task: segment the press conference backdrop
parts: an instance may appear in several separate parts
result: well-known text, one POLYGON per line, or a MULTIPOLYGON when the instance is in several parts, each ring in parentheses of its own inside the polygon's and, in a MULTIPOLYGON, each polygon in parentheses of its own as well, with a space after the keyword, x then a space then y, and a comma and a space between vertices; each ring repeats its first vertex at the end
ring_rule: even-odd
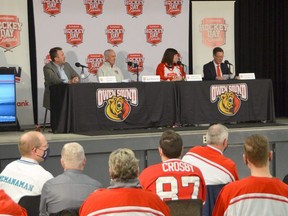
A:
MULTIPOLYGON (((0 15, 0 67, 9 68, 15 72, 16 92, 16 99, 15 104, 17 107, 17 116, 19 123, 22 128, 34 126, 33 115, 33 106, 31 86, 31 80, 29 52, 28 16, 27 0, 1 0, 0 15)), ((1 96, 3 93, 1 90, 1 96)))
POLYGON ((188 65, 189 39, 189 1, 185 0, 174 1, 168 0, 151 0, 147 1, 141 0, 103 1, 88 1, 90 0, 78 1, 33 1, 34 5, 34 10, 36 41, 38 78, 38 118, 40 123, 43 122, 44 110, 42 106, 44 87, 44 79, 42 69, 45 63, 49 61, 48 56, 49 49, 56 46, 62 47, 66 55, 66 59, 80 74, 81 70, 73 65, 77 62, 89 66, 89 70, 84 69, 85 75, 89 77, 84 81, 97 81, 95 74, 98 68, 103 62, 103 52, 107 49, 114 49, 117 55, 116 63, 123 72, 125 79, 137 80, 135 73, 131 73, 132 69, 127 66, 127 60, 139 63, 140 79, 141 80, 142 75, 148 75, 155 74, 156 67, 161 61, 164 52, 168 47, 172 47, 178 50, 182 57, 182 62, 188 65))

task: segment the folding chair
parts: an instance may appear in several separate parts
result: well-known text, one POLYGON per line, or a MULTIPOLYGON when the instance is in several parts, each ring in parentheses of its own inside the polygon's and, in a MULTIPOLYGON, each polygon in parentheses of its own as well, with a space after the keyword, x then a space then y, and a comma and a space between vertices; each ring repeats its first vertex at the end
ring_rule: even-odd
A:
POLYGON ((39 211, 40 199, 40 195, 36 195, 38 196, 24 196, 19 200, 18 204, 24 208, 25 208, 29 216, 39 216, 39 211))

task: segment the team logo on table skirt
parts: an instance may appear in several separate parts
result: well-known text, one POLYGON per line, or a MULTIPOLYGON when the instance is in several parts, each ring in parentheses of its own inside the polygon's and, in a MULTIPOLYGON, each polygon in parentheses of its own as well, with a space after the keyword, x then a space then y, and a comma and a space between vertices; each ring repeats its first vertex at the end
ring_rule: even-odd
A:
POLYGON ((8 51, 12 51, 11 50, 19 45, 20 45, 20 34, 22 29, 22 25, 24 25, 20 22, 18 17, 13 15, 0 15, 0 47, 4 48, 5 50, 4 52, 8 51))
POLYGON ((241 100, 243 101, 247 101, 248 99, 248 87, 245 83, 241 83, 239 84, 231 84, 215 85, 211 85, 210 90, 210 100, 213 104, 214 103, 218 101, 217 107, 218 105, 218 110, 224 115, 229 116, 233 116, 239 111, 241 104, 241 100))
POLYGON ((136 17, 142 14, 143 12, 143 10, 144 0, 125 0, 125 5, 127 10, 127 14, 131 15, 132 17, 136 17))
POLYGON ((108 25, 106 30, 105 32, 107 35, 107 42, 113 45, 113 46, 117 46, 119 44, 123 42, 123 37, 125 30, 124 30, 122 25, 108 25))
POLYGON ((99 68, 100 67, 101 67, 104 62, 104 58, 102 54, 89 54, 87 57, 86 62, 88 66, 88 69, 89 73, 94 74, 96 74, 99 68))
POLYGON ((214 48, 215 47, 224 45, 226 42, 226 34, 229 25, 227 24, 224 18, 205 18, 202 20, 202 24, 200 24, 200 32, 202 32, 202 43, 207 46, 210 47, 214 48))
POLYGON ((128 70, 128 71, 133 73, 142 72, 143 70, 144 58, 142 54, 140 53, 130 53, 132 54, 128 54, 127 57, 126 62, 129 64, 127 64, 128 70), (129 61, 131 64, 128 63, 129 61))
POLYGON ((86 13, 90 15, 92 15, 92 17, 96 17, 101 14, 103 13, 103 8, 104 0, 84 0, 84 4, 86 7, 86 13))
POLYGON ((61 13, 61 8, 62 0, 41 0, 42 5, 43 3, 43 8, 44 12, 50 15, 51 16, 55 16, 57 14, 61 13))
POLYGON ((154 25, 148 25, 145 30, 146 38, 147 42, 152 44, 154 46, 159 43, 162 42, 162 37, 164 29, 163 29, 161 25, 156 24, 154 25))
POLYGON ((78 24, 68 24, 65 29, 64 32, 66 35, 66 39, 67 43, 72 45, 75 46, 76 46, 82 43, 83 42, 83 38, 84 30, 82 26, 78 24))
POLYGON ((129 115, 131 111, 131 106, 138 106, 138 92, 137 88, 99 88, 101 89, 97 89, 96 96, 96 103, 98 108, 100 108, 104 107, 104 111, 107 118, 112 121, 119 122, 123 122, 129 115))
POLYGON ((177 17, 175 16, 181 13, 181 9, 183 2, 183 0, 164 0, 164 4, 166 8, 166 13, 170 15, 172 16, 170 17, 177 17))

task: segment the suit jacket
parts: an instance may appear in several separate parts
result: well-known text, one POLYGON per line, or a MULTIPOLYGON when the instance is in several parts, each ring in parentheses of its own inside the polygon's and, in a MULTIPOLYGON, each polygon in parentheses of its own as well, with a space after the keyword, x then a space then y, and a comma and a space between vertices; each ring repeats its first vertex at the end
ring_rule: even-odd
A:
MULTIPOLYGON (((203 66, 203 70, 204 76, 203 80, 215 80, 216 78, 216 70, 214 64, 214 62, 212 61, 208 63, 203 66)), ((221 63, 220 68, 221 66, 222 75, 227 74, 227 75, 230 74, 230 71, 227 65, 223 63, 221 63)))
MULTIPOLYGON (((62 83, 62 81, 60 77, 60 75, 56 66, 51 62, 50 62, 46 64, 43 69, 44 74, 44 78, 45 82, 44 81, 45 88, 43 100, 43 107, 44 107, 50 110, 50 86, 62 83)), ((77 76, 80 78, 76 71, 72 68, 70 64, 66 62, 64 65, 64 70, 69 80, 76 76, 77 76)))

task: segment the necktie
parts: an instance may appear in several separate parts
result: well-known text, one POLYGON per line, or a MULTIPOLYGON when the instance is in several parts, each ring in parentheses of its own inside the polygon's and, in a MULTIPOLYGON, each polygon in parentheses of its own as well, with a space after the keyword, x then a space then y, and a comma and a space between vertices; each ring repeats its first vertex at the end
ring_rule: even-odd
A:
POLYGON ((221 65, 217 64, 217 76, 221 77, 221 73, 220 66, 221 65))

